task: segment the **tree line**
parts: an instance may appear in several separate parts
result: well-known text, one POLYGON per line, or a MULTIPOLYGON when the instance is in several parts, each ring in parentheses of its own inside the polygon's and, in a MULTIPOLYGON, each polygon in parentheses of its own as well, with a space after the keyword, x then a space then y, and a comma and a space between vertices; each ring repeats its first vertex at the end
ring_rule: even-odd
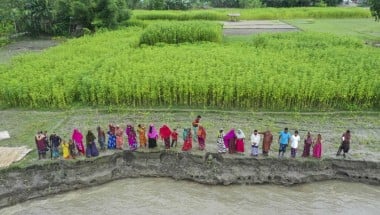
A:
POLYGON ((83 33, 83 28, 92 31, 97 28, 116 28, 121 22, 129 19, 131 14, 126 0, 0 0, 0 9, 0 37, 6 34, 14 34, 27 33, 32 36, 51 35, 73 35, 83 33))

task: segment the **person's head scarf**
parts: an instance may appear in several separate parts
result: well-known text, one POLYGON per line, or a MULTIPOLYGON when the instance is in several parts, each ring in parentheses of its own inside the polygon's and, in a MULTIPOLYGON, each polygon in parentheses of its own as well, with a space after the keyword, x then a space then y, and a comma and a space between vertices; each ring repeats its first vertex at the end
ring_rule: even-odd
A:
POLYGON ((239 128, 236 134, 236 136, 238 139, 242 139, 246 137, 245 136, 244 132, 240 129, 239 128))
POLYGON ((150 124, 149 132, 148 133, 148 137, 151 138, 156 138, 158 135, 157 131, 153 124, 150 124))
POLYGON ((167 125, 163 125, 160 129, 159 134, 160 132, 160 136, 163 138, 167 138, 170 137, 171 133, 172 133, 170 129, 167 125))
POLYGON ((231 129, 224 137, 224 141, 227 142, 232 139, 235 138, 236 138, 235 130, 233 129, 231 129))
POLYGON ((76 127, 73 131, 72 138, 75 142, 79 142, 78 143, 83 141, 83 135, 76 127))

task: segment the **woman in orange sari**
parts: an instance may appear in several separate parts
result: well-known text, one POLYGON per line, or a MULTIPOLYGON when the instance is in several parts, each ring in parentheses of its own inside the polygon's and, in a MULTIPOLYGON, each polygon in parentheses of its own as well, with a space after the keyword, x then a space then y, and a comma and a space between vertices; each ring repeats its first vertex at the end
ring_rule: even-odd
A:
POLYGON ((116 147, 117 149, 121 149, 122 151, 123 147, 123 130, 121 129, 119 125, 117 125, 116 128, 115 132, 116 138, 116 147))
POLYGON ((147 141, 145 127, 143 125, 139 124, 137 130, 139 137, 140 147, 142 147, 146 148, 146 145, 147 141))

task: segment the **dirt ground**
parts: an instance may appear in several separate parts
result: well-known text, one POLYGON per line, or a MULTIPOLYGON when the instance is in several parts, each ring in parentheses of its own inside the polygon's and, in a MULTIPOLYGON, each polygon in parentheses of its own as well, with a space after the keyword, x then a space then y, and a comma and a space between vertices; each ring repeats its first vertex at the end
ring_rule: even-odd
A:
POLYGON ((60 43, 59 42, 54 40, 46 39, 29 39, 25 40, 13 42, 1 48, 0 49, 0 63, 5 63, 9 61, 12 57, 21 54, 31 52, 39 52, 47 48, 54 46, 55 46, 60 43))
POLYGON ((230 22, 223 22, 223 31, 224 35, 228 36, 233 35, 247 35, 268 32, 281 32, 298 31, 298 28, 278 20, 266 20, 246 21, 242 20, 240 21, 234 22, 228 21, 230 22))
MULTIPOLYGON (((50 133, 55 132, 66 140, 70 138, 73 128, 79 128, 85 136, 89 129, 95 132, 97 125, 106 128, 109 122, 119 124, 124 130, 127 124, 133 124, 136 128, 139 123, 147 126, 153 122, 157 128, 166 123, 172 128, 178 128, 179 138, 179 145, 173 151, 180 151, 183 143, 182 138, 183 128, 191 127, 191 123, 198 114, 202 116, 201 123, 206 129, 207 133, 206 144, 206 151, 217 152, 216 139, 219 128, 223 128, 227 132, 230 128, 242 129, 246 135, 245 152, 244 156, 249 156, 250 147, 249 140, 252 131, 256 128, 260 131, 271 130, 275 140, 272 145, 270 156, 277 156, 278 144, 278 133, 287 126, 292 134, 298 129, 302 140, 309 130, 315 138, 319 132, 323 138, 323 157, 334 157, 340 143, 340 137, 345 130, 350 129, 352 133, 352 141, 350 153, 347 159, 371 160, 380 161, 380 141, 378 137, 380 133, 380 112, 327 112, 305 113, 269 112, 232 111, 173 109, 113 109, 77 109, 62 111, 38 111, 6 110, 0 111, 0 130, 8 130, 12 138, 0 141, 0 146, 25 146, 34 150, 21 162, 25 163, 37 162, 37 154, 35 150, 34 135, 38 130, 46 130, 50 133)), ((197 150, 197 144, 193 143, 192 153, 201 154, 206 152, 197 150)), ((159 139, 157 151, 164 149, 163 142, 159 139)), ((303 148, 303 142, 301 141, 298 151, 298 160, 303 148)), ((286 158, 290 156, 290 150, 285 153, 286 158)), ((101 154, 109 154, 114 152, 109 151, 101 154)), ((224 156, 242 156, 233 154, 224 156)), ((127 144, 124 149, 128 149, 127 144)), ((139 149, 143 151, 148 149, 139 149)))

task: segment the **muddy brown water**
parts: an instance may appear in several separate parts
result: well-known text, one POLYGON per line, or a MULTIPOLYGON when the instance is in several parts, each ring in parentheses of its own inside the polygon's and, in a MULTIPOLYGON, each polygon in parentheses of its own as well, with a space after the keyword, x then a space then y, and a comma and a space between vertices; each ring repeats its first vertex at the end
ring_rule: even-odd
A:
POLYGON ((0 210, 0 214, 4 215, 17 214, 118 214, 346 214, 377 214, 380 206, 380 187, 361 184, 336 181, 330 181, 287 187, 275 185, 265 185, 245 186, 241 185, 225 186, 209 186, 186 181, 176 181, 165 178, 136 178, 116 181, 97 187, 79 190, 58 195, 29 201, 0 210))

